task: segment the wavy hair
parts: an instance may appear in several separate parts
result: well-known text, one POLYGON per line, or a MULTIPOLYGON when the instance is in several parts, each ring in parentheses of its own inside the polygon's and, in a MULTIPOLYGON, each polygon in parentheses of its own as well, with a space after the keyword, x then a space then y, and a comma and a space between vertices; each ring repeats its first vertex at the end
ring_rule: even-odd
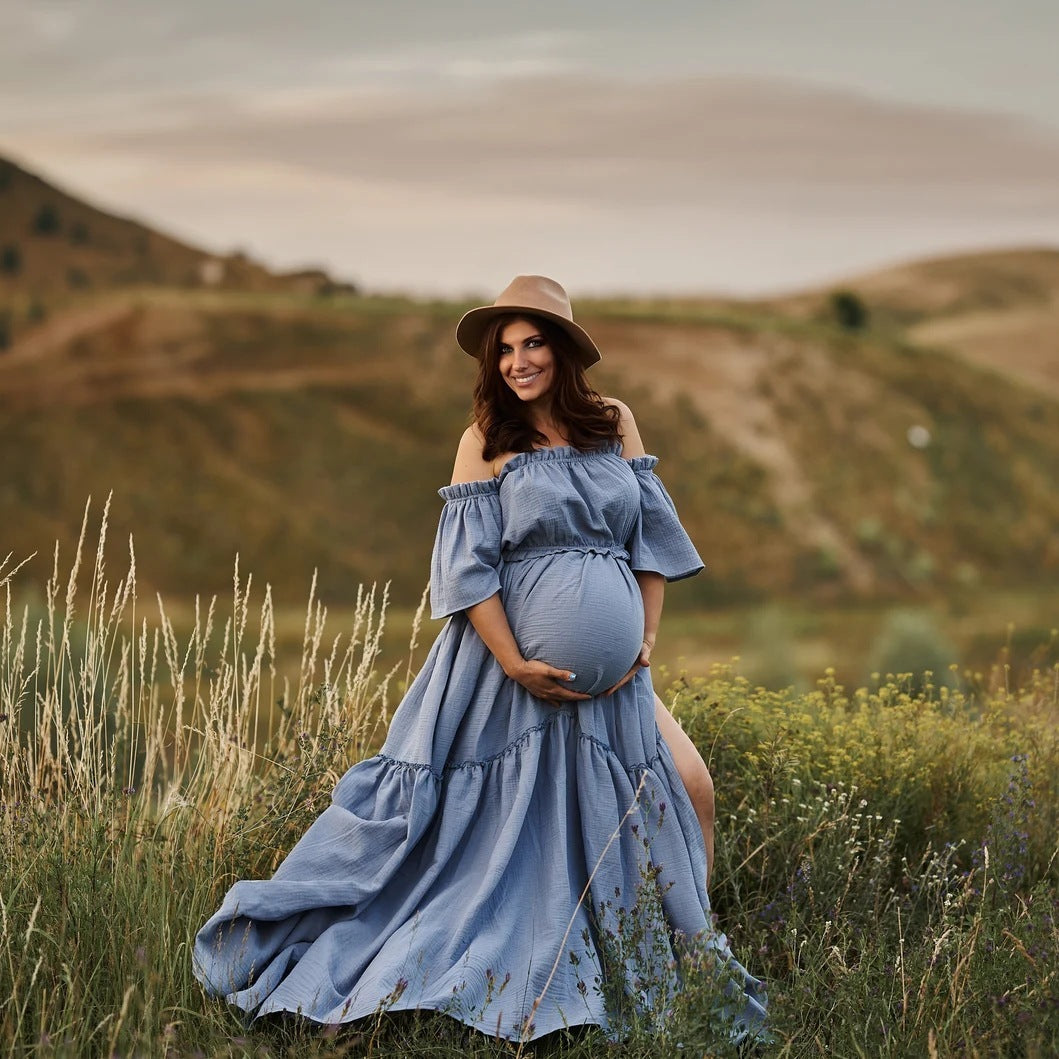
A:
POLYGON ((552 395, 553 418, 571 445, 582 451, 598 449, 608 443, 623 439, 619 431, 620 411, 617 406, 608 404, 588 384, 584 369, 576 360, 576 348, 563 330, 546 319, 522 313, 500 315, 491 322, 483 337, 473 400, 473 418, 484 438, 483 458, 490 461, 505 453, 530 451, 537 445, 547 444, 548 439, 531 424, 525 405, 503 379, 499 367, 502 332, 509 324, 522 320, 539 329, 553 354, 555 373, 552 395))

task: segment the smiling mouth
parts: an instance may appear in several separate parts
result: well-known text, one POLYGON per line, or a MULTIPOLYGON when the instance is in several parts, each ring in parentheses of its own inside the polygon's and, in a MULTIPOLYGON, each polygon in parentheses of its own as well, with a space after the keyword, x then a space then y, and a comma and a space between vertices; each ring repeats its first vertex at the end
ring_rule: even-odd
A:
POLYGON ((526 386, 530 384, 542 374, 542 370, 539 370, 531 374, 520 376, 511 376, 516 386, 526 386))

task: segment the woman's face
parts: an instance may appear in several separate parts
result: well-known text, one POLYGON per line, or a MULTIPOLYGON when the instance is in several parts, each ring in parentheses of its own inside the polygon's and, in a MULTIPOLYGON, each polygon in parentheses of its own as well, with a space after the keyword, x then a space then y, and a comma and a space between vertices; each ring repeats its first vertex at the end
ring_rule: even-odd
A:
POLYGON ((506 384, 515 392, 520 399, 527 402, 539 399, 549 392, 555 380, 555 359, 544 335, 535 324, 527 320, 517 320, 504 327, 500 337, 499 371, 506 384))

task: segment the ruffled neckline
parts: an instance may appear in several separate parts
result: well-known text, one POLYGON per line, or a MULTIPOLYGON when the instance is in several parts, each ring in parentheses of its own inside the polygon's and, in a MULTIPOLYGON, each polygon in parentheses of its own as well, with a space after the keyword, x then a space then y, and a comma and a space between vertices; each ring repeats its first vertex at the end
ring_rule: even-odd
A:
POLYGON ((602 455, 613 455, 620 456, 621 442, 615 441, 593 450, 580 450, 570 445, 553 446, 517 453, 506 462, 496 477, 498 481, 503 479, 507 474, 529 463, 567 462, 595 458, 602 455))
MULTIPOLYGON (((442 487, 438 491, 443 500, 460 499, 499 492, 500 486, 509 474, 531 465, 574 462, 593 459, 602 456, 615 456, 621 459, 621 442, 614 441, 595 450, 580 450, 570 445, 555 446, 518 453, 506 462, 496 477, 454 484, 442 487)), ((652 455, 645 455, 623 460, 635 471, 651 471, 658 462, 658 458, 652 455)))

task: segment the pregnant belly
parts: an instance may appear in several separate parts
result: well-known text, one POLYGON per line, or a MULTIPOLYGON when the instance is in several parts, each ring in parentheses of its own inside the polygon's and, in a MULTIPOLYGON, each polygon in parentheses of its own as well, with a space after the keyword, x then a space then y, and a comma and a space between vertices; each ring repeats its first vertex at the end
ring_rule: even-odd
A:
POLYGON ((608 555, 566 551, 508 565, 504 570, 504 605, 515 637, 523 656, 573 671, 577 677, 566 686, 591 695, 602 693, 625 675, 636 661, 643 643, 644 619, 641 593, 627 564, 608 555))

